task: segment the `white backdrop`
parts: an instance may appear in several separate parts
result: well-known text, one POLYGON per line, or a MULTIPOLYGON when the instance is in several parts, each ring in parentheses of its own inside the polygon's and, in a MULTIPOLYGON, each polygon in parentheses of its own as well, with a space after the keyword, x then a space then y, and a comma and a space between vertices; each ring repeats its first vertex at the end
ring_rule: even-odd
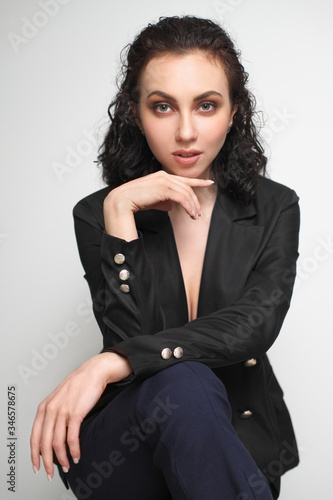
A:
POLYGON ((90 301, 75 243, 71 211, 77 200, 103 186, 94 162, 108 104, 114 92, 114 80, 119 64, 119 51, 142 27, 162 15, 191 14, 214 19, 228 29, 242 50, 244 64, 250 75, 251 86, 267 119, 265 131, 270 177, 295 189, 301 198, 302 222, 300 245, 299 274, 291 308, 280 336, 269 353, 293 418, 301 454, 301 465, 283 478, 281 500, 331 499, 332 400, 331 377, 332 353, 332 292, 333 232, 330 196, 333 177, 331 153, 332 141, 332 2, 325 0, 161 0, 12 0, 0 0, 1 46, 1 191, 0 244, 1 266, 1 407, 0 442, 1 498, 25 500, 69 500, 73 496, 66 492, 57 476, 49 485, 44 473, 34 476, 30 465, 29 436, 37 405, 71 370, 101 348, 101 337, 90 311, 90 301), (16 385, 17 418, 16 465, 16 493, 8 492, 5 475, 9 472, 7 438, 7 386, 16 385))

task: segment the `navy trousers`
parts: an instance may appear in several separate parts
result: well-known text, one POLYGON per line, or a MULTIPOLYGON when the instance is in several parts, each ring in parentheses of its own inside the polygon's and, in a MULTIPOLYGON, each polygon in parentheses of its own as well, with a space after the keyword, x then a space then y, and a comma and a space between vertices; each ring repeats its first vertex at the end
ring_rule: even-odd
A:
POLYGON ((71 464, 70 470, 66 476, 74 495, 81 500, 272 500, 270 487, 236 434, 231 424, 231 411, 226 392, 222 383, 208 367, 198 362, 182 362, 142 381, 135 382, 127 387, 102 410, 90 418, 81 435, 81 459, 78 465, 71 464))

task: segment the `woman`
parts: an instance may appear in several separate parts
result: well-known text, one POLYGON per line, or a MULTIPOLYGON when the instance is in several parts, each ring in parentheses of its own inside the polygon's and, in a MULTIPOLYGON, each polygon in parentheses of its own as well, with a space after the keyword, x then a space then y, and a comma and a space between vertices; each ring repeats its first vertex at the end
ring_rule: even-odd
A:
POLYGON ((188 16, 165 18, 143 30, 129 47, 120 91, 109 109, 111 123, 99 157, 107 187, 79 202, 73 211, 80 255, 92 296, 95 315, 103 335, 104 350, 81 365, 39 406, 31 437, 33 469, 39 471, 41 454, 49 480, 53 475, 53 452, 63 478, 78 498, 105 499, 263 499, 278 498, 281 474, 298 464, 297 445, 282 393, 265 354, 276 339, 290 303, 297 259, 299 218, 298 197, 292 190, 265 178, 266 160, 254 124, 254 100, 246 87, 247 75, 227 34, 213 22, 188 16))

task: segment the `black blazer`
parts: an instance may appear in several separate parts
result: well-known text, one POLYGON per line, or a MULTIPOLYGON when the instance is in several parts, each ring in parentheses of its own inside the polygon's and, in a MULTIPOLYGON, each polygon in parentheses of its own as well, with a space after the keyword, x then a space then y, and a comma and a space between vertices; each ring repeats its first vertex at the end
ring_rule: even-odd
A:
POLYGON ((120 384, 109 386, 94 411, 108 402, 125 385, 135 379, 147 377, 167 367, 185 360, 199 361, 211 367, 226 387, 233 412, 233 424, 239 436, 261 469, 272 482, 287 470, 298 464, 298 453, 290 418, 283 400, 283 395, 265 353, 276 339, 290 304, 298 254, 299 211, 297 194, 288 188, 265 178, 260 178, 256 198, 252 203, 246 206, 222 193, 218 194, 212 215, 203 268, 198 307, 198 319, 189 322, 184 284, 172 227, 167 212, 152 210, 137 212, 136 217, 139 239, 129 242, 105 234, 103 216, 103 200, 111 188, 105 188, 81 200, 74 208, 75 227, 80 256, 92 296, 94 313, 103 335, 104 351, 112 350, 128 358, 133 368, 133 374, 120 384), (119 274, 124 268, 130 273, 122 280, 119 274), (126 258, 123 263, 116 257, 120 253, 126 258))

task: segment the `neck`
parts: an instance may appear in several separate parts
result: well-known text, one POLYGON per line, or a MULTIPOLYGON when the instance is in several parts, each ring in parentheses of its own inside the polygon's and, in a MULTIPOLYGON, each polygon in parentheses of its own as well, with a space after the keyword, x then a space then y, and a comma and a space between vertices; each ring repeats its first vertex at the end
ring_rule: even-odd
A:
POLYGON ((217 194, 217 186, 218 185, 214 184, 213 185, 208 187, 202 188, 192 188, 195 193, 198 199, 202 209, 205 213, 205 207, 207 211, 207 209, 212 208, 215 202, 217 194))

